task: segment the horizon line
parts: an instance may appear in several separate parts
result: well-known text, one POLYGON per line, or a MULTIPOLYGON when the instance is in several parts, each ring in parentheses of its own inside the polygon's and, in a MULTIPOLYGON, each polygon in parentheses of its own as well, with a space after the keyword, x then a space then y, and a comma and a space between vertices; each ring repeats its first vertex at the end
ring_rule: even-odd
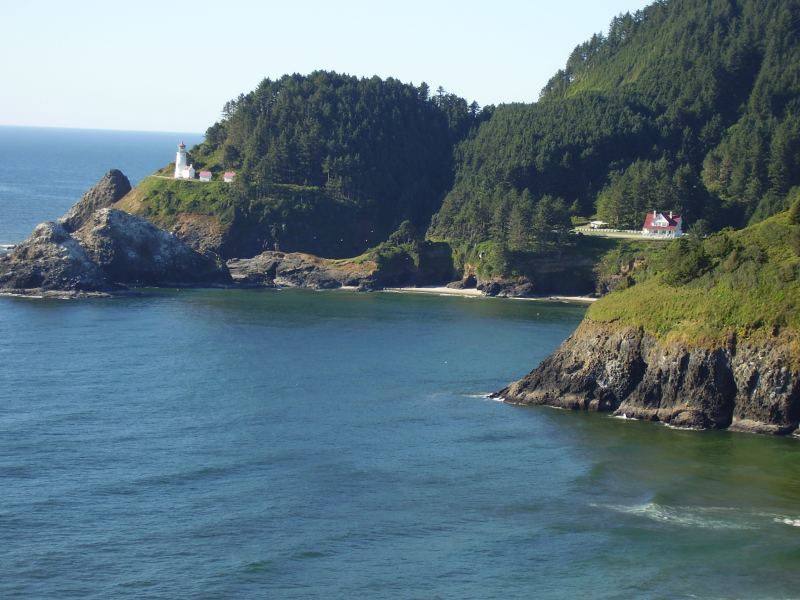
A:
POLYGON ((100 127, 86 127, 64 126, 42 125, 6 124, 0 122, 0 127, 9 128, 44 129, 70 130, 79 131, 95 131, 116 132, 139 133, 160 133, 167 134, 171 133, 180 134, 205 135, 205 132, 187 131, 163 130, 133 129, 123 129, 100 127))

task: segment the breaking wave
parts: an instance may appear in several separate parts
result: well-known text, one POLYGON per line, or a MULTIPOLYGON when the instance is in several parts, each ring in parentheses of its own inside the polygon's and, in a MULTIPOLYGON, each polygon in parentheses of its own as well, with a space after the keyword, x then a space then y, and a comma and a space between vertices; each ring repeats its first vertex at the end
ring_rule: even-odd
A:
POLYGON ((718 507, 670 506, 650 502, 645 504, 629 505, 590 505, 597 508, 603 508, 614 512, 642 517, 652 521, 684 527, 716 529, 753 529, 758 527, 758 515, 749 514, 734 508, 718 507))

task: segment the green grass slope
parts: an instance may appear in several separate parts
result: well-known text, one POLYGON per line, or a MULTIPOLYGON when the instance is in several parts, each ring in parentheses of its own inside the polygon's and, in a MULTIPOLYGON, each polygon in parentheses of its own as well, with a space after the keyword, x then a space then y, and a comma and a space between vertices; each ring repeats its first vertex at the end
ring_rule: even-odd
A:
POLYGON ((160 226, 169 228, 174 224, 176 216, 180 214, 190 214, 217 217, 222 223, 230 224, 233 219, 230 185, 221 181, 201 182, 197 180, 179 180, 161 176, 151 176, 145 178, 125 197, 116 205, 121 209, 147 218, 160 226))
POLYGON ((613 292, 593 305, 586 315, 591 320, 641 328, 660 339, 677 340, 700 345, 720 343, 731 337, 757 339, 782 334, 796 340, 800 335, 800 201, 793 208, 740 231, 722 231, 703 240, 684 238, 677 240, 650 260, 646 267, 637 271, 628 289, 613 292))

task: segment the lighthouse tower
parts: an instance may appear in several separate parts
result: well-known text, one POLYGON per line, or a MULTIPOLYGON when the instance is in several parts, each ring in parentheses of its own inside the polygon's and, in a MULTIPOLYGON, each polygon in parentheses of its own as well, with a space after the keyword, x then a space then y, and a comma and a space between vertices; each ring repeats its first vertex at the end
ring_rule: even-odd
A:
POLYGON ((176 156, 175 165, 175 169, 174 178, 185 178, 185 172, 187 168, 187 161, 186 146, 182 141, 178 146, 178 150, 176 156))

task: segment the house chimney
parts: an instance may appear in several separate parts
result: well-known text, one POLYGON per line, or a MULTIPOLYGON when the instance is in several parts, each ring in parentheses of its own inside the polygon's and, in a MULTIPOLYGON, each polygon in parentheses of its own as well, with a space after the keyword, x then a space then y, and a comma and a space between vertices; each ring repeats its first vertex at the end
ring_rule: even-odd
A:
POLYGON ((656 218, 657 216, 657 212, 655 209, 653 212, 653 217, 656 218))
POLYGON ((669 216, 671 220, 673 217, 673 211, 670 211, 669 216))

